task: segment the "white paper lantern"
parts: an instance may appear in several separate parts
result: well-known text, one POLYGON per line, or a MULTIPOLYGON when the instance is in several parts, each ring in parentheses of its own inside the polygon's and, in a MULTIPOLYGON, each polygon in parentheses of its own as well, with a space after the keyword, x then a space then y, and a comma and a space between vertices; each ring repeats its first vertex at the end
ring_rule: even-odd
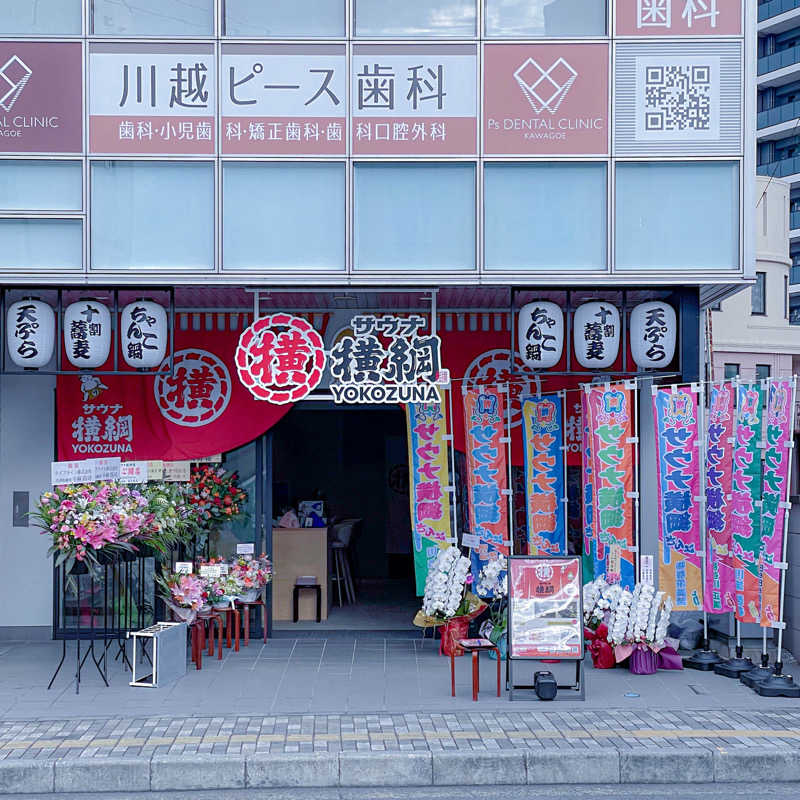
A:
POLYGON ((564 317, 561 308, 555 303, 548 301, 527 303, 518 312, 518 349, 520 356, 528 367, 534 369, 551 368, 559 362, 562 356, 564 341, 564 317))
POLYGON ((26 368, 41 368, 49 363, 53 355, 55 342, 55 315, 53 310, 46 302, 30 299, 15 302, 8 307, 6 322, 7 344, 10 359, 15 365, 26 368))
POLYGON ((141 300, 128 304, 123 308, 120 319, 120 340, 123 358, 126 364, 132 367, 146 369, 154 369, 160 365, 166 354, 168 335, 167 313, 163 306, 151 300, 141 300))
POLYGON ((620 317, 618 309, 610 303, 602 301, 593 301, 581 305, 575 310, 573 320, 573 335, 576 358, 581 366, 591 369, 603 369, 613 365, 619 352, 620 336, 620 317))
POLYGON ((110 312, 104 304, 92 299, 86 299, 71 304, 64 310, 64 341, 67 358, 72 365, 84 369, 94 369, 104 365, 109 356, 111 341, 111 323, 110 312))
POLYGON ((631 313, 630 326, 631 352, 634 362, 641 369, 665 367, 672 361, 675 351, 677 335, 677 317, 673 307, 663 301, 649 301, 636 305, 631 313))

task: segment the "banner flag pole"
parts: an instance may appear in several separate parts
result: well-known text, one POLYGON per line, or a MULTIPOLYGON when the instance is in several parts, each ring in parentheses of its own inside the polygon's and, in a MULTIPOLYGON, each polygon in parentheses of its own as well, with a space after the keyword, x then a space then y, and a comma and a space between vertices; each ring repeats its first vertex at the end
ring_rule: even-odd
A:
MULTIPOLYGON (((698 496, 696 500, 700 505, 700 532, 702 584, 704 593, 706 589, 707 546, 706 487, 706 437, 705 414, 705 386, 693 384, 691 390, 696 391, 698 422, 698 439, 699 455, 698 462, 700 477, 698 496)), ((703 632, 702 649, 694 652, 690 657, 683 659, 684 667, 704 671, 709 671, 715 668, 722 660, 720 656, 709 648, 708 619, 708 613, 703 602, 703 632)))
POLYGON ((776 697, 780 696, 796 698, 800 697, 800 687, 794 681, 791 675, 783 674, 782 650, 783 642, 783 632, 786 626, 784 618, 785 610, 785 595, 787 572, 790 564, 786 561, 790 508, 791 477, 793 461, 795 410, 797 387, 797 377, 792 375, 792 385, 791 402, 789 406, 789 440, 785 443, 790 452, 788 463, 788 472, 783 503, 783 523, 781 561, 776 565, 780 571, 779 620, 772 626, 778 628, 776 659, 773 675, 765 680, 758 683, 753 687, 760 696, 776 697))

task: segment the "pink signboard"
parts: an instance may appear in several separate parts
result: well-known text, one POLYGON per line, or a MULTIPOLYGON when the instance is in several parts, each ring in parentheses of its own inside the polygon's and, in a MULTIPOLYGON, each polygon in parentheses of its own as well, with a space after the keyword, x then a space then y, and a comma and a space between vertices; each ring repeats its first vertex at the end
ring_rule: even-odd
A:
POLYGON ((607 44, 581 43, 577 44, 493 44, 484 46, 484 152, 488 155, 607 155, 609 151, 609 49, 607 44))
POLYGON ((0 42, 0 153, 75 153, 82 151, 82 49, 80 43, 32 42, 0 42))
POLYGON ((719 36, 742 35, 742 0, 616 0, 616 36, 719 36))
POLYGON ((475 155, 477 150, 477 50, 474 44, 438 45, 354 45, 351 64, 352 152, 356 155, 475 155))
POLYGON ((126 154, 161 154, 194 155, 213 154, 215 150, 216 73, 213 46, 204 44, 157 44, 95 43, 90 46, 89 83, 89 147, 91 153, 126 154))
POLYGON ((226 155, 344 155, 346 151, 346 58, 344 45, 275 45, 233 44, 223 46, 221 69, 221 124, 222 152, 226 155))

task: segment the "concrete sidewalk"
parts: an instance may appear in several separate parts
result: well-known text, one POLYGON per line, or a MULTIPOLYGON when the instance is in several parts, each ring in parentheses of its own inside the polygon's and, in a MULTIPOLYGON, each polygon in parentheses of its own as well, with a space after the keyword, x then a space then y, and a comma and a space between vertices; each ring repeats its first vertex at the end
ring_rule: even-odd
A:
POLYGON ((800 710, 738 711, 681 711, 647 710, 561 711, 549 704, 546 711, 481 712, 445 714, 276 716, 272 717, 206 717, 10 722, 0 723, 0 792, 80 792, 302 787, 412 786, 546 784, 685 783, 759 781, 800 781, 800 710))
POLYGON ((450 697, 449 663, 427 641, 365 639, 255 641, 238 653, 225 650, 223 660, 210 659, 170 687, 155 690, 128 686, 129 675, 116 663, 109 671, 110 689, 103 686, 94 669, 87 669, 80 696, 65 672, 52 691, 45 688, 60 653, 58 644, 4 645, 0 650, 0 793, 47 793, 313 787, 662 783, 800 781, 800 702, 761 698, 737 682, 708 673, 683 671, 636 677, 624 669, 586 671, 587 700, 548 703, 494 697, 495 663, 482 656, 481 695, 476 704, 471 699, 469 659, 457 661, 457 698, 450 697))

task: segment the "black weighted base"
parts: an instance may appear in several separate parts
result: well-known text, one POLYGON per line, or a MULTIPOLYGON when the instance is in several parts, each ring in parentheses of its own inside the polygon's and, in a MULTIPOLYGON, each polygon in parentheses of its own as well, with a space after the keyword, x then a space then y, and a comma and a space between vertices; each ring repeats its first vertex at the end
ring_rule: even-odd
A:
POLYGON ((752 670, 755 667, 750 658, 732 657, 715 665, 713 669, 716 674, 734 679, 738 679, 741 674, 752 670))
POLYGON ((720 656, 714 651, 708 650, 700 650, 694 652, 691 656, 683 658, 683 664, 684 668, 692 669, 700 671, 710 671, 714 669, 715 665, 719 664, 722 660, 720 656))
POLYGON ((765 680, 758 683, 753 686, 754 690, 761 696, 768 697, 779 697, 800 698, 800 686, 796 685, 791 675, 773 675, 765 680))
POLYGON ((775 674, 773 668, 766 666, 760 666, 754 668, 748 672, 741 674, 739 679, 742 683, 750 688, 755 688, 756 684, 762 682, 775 674))

